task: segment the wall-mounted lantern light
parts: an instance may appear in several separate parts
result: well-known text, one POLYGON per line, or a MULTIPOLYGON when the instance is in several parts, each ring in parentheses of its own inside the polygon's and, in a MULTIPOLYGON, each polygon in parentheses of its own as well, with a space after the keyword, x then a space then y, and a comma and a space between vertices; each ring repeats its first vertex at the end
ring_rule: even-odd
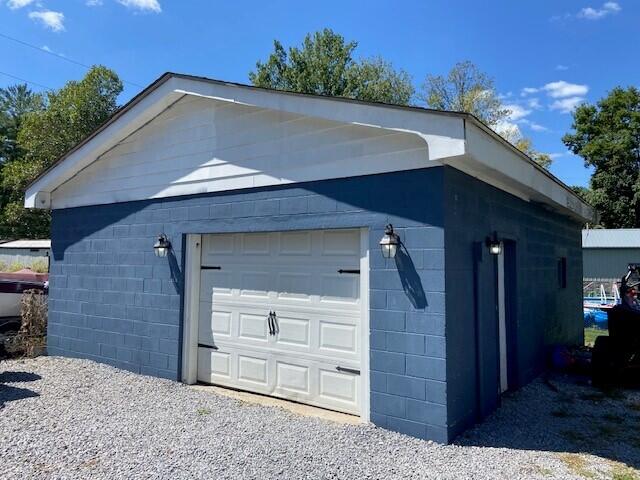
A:
POLYGON ((171 248, 171 244, 164 233, 159 235, 155 244, 154 245, 154 252, 157 257, 167 257, 168 253, 171 248))
POLYGON ((491 238, 488 237, 486 240, 486 244, 489 250, 490 254, 495 255, 500 255, 502 252, 502 243, 498 240, 497 235, 494 231, 493 237, 491 238))
POLYGON ((389 258, 394 258, 397 252, 397 249, 400 243, 400 239, 398 235, 394 232, 393 227, 390 223, 385 228, 385 233, 379 243, 381 248, 383 257, 388 259, 389 258))

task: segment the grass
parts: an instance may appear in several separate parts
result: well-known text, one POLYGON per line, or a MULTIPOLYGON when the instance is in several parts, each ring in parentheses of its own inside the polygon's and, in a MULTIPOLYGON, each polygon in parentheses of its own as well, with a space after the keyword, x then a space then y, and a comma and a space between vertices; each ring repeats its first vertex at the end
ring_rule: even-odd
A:
POLYGON ((593 328, 584 328, 584 340, 585 346, 592 347, 595 345, 595 341, 598 336, 608 336, 608 330, 599 329, 593 328))
POLYGON ((206 408, 198 408, 197 410, 197 414, 200 416, 211 414, 211 410, 210 410, 206 408))
POLYGON ((41 259, 37 259, 29 264, 25 264, 17 262, 15 262, 9 265, 3 262, 0 262, 0 272, 15 272, 24 268, 28 268, 37 273, 48 273, 48 267, 47 260, 41 259))
POLYGON ((577 476, 585 478, 594 478, 594 474, 588 470, 588 463, 586 459, 581 456, 577 454, 571 453, 564 453, 559 456, 561 461, 563 462, 569 471, 577 476))
POLYGON ((623 463, 610 461, 611 469, 612 480, 640 480, 640 473, 639 471, 624 464, 623 463))

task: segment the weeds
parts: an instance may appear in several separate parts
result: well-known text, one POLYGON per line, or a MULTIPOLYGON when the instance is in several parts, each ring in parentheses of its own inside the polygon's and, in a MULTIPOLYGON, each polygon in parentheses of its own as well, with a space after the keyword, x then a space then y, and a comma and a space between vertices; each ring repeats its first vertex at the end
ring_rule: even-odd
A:
POLYGON ((559 455, 560 460, 562 461, 570 472, 578 476, 586 478, 595 478, 594 473, 588 470, 588 464, 587 460, 583 457, 577 454, 571 453, 564 453, 559 455))

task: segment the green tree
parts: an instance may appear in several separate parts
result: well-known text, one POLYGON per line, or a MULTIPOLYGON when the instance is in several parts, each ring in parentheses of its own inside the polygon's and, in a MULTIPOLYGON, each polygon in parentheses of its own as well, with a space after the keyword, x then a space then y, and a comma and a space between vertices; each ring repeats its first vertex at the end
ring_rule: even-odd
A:
POLYGON ((19 84, 0 89, 0 163, 4 163, 18 158, 20 154, 17 144, 17 136, 20 126, 22 120, 27 113, 43 110, 44 106, 44 102, 41 95, 33 92, 28 88, 26 84, 19 84))
POLYGON ((625 88, 617 87, 595 104, 584 104, 576 108, 573 114, 573 132, 567 134, 562 138, 565 144, 574 154, 582 156, 586 165, 594 168, 590 183, 589 199, 600 215, 601 225, 607 228, 640 228, 640 90, 634 87, 625 88))
POLYGON ((527 155, 539 165, 547 170, 549 168, 552 162, 552 158, 547 154, 538 151, 534 149, 531 140, 522 136, 519 140, 514 143, 514 146, 527 155))
POLYGON ((41 210, 28 210, 23 208, 24 192, 29 183, 72 148, 83 140, 112 115, 117 109, 117 98, 122 90, 122 83, 115 72, 101 66, 93 66, 82 80, 69 82, 58 91, 47 93, 46 108, 26 114, 22 120, 18 133, 18 146, 23 152, 20 158, 10 162, 2 168, 2 187, 9 193, 7 201, 3 206, 0 228, 0 238, 41 238, 49 236, 49 212, 41 210))
POLYGON ((424 83, 420 97, 431 108, 442 110, 464 112, 472 114, 491 127, 495 127, 502 121, 507 119, 511 112, 502 103, 495 89, 493 80, 486 74, 480 71, 476 65, 469 61, 456 63, 446 76, 438 75, 428 75, 424 83))
POLYGON ((338 96, 362 100, 404 105, 410 102, 414 92, 410 76, 403 70, 396 71, 390 63, 378 58, 354 60, 353 53, 357 46, 356 42, 345 42, 345 38, 327 28, 312 35, 308 34, 300 47, 289 47, 288 52, 279 41, 274 40, 274 50, 265 62, 257 61, 255 70, 249 73, 249 79, 256 86, 297 92, 331 96, 338 96))

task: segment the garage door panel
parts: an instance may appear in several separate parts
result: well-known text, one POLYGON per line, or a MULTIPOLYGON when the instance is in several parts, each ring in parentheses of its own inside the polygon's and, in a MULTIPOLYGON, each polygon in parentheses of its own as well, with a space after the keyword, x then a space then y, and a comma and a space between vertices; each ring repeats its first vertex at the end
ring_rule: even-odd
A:
POLYGON ((325 257, 328 256, 359 256, 360 252, 360 239, 358 231, 350 230, 331 230, 329 231, 319 232, 322 237, 322 246, 321 255, 325 257))
POLYGON ((201 300, 205 300, 212 301, 214 295, 220 295, 230 297, 233 293, 232 288, 233 282, 231 272, 223 272, 216 270, 201 270, 200 287, 200 296, 201 300))
POLYGON ((202 254, 202 264, 211 266, 207 261, 207 259, 217 256, 224 256, 233 255, 235 252, 235 234, 219 234, 214 236, 208 235, 203 236, 202 245, 203 243, 202 254))
POLYGON ((261 297, 265 297, 269 296, 270 284, 272 281, 272 275, 266 271, 250 271, 240 273, 240 296, 261 297))
POLYGON ((253 356, 238 354, 237 359, 237 364, 238 380, 259 384, 264 387, 268 386, 269 376, 268 360, 265 358, 260 358, 253 356))
POLYGON ((203 235, 202 264, 217 268, 201 270, 199 342, 217 349, 198 349, 198 379, 205 381, 357 414, 361 410, 358 395, 361 348, 360 331, 361 314, 360 293, 360 276, 356 274, 338 274, 339 269, 356 270, 360 268, 360 230, 336 230, 239 234, 203 235), (268 320, 270 312, 275 313, 275 332, 271 333, 268 320), (340 371, 339 366, 353 369, 351 373, 340 371))
POLYGON ((324 397, 333 401, 350 404, 357 404, 358 387, 359 377, 353 374, 337 372, 332 370, 328 370, 320 369, 319 396, 324 397))
POLYGON ((279 272, 274 275, 277 280, 276 284, 277 290, 277 297, 280 299, 287 300, 294 299, 296 300, 311 301, 311 297, 314 293, 313 283, 313 276, 309 273, 279 272))
POLYGON ((198 341, 208 345, 213 344, 216 337, 230 337, 232 333, 232 312, 218 309, 213 310, 211 303, 205 302, 200 302, 199 317, 198 341))
POLYGON ((276 361, 276 368, 277 377, 276 382, 276 388, 281 389, 294 391, 297 394, 310 394, 310 377, 309 366, 292 364, 281 361, 276 361))
POLYGON ((303 347, 310 348, 310 320, 303 318, 293 318, 285 316, 278 316, 276 321, 278 333, 275 336, 275 342, 279 344, 288 344, 303 347))
POLYGON ((271 251, 271 234, 254 233, 252 234, 244 234, 240 235, 241 241, 241 250, 243 255, 248 255, 252 256, 257 255, 270 255, 271 251))
POLYGON ((336 274, 326 275, 321 276, 321 302, 330 302, 349 303, 355 306, 359 305, 359 276, 351 274, 335 275, 336 274))
POLYGON ((265 342, 269 341, 268 323, 267 322, 266 317, 267 316, 243 313, 239 313, 239 332, 238 337, 244 339, 265 342))
POLYGON ((321 350, 326 350, 337 351, 354 354, 358 354, 358 342, 357 330, 354 325, 342 324, 324 321, 320 321, 320 325, 319 346, 321 350))
POLYGON ((212 383, 213 383, 215 377, 229 379, 231 379, 231 354, 229 353, 220 352, 207 348, 200 347, 198 350, 198 363, 197 367, 198 371, 198 379, 212 383))
POLYGON ((280 234, 278 252, 282 255, 311 256, 312 254, 312 232, 285 232, 280 234))

